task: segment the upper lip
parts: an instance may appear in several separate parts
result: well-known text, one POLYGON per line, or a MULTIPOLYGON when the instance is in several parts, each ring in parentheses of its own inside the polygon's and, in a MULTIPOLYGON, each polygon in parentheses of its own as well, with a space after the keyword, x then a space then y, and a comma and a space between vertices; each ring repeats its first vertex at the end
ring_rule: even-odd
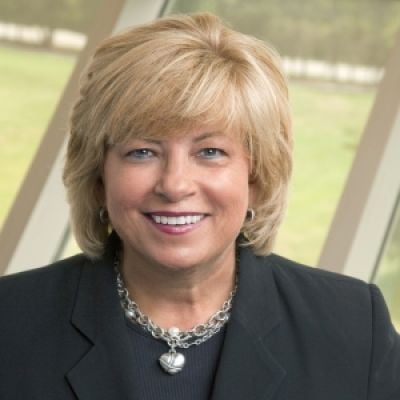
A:
POLYGON ((154 216, 160 216, 173 217, 186 216, 191 215, 189 216, 205 215, 205 213, 189 211, 182 211, 178 212, 170 211, 150 211, 152 212, 148 212, 144 213, 146 214, 154 216))

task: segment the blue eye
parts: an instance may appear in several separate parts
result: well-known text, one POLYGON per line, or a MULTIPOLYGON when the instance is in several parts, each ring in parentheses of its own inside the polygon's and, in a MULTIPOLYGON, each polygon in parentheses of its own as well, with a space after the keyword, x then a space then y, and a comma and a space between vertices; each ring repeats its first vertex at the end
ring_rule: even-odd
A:
POLYGON ((141 149, 136 149, 132 150, 127 153, 127 157, 136 159, 141 160, 147 159, 152 157, 154 156, 154 152, 152 150, 145 148, 139 148, 141 149))
POLYGON ((223 150, 216 148, 205 148, 200 151, 200 155, 205 158, 210 159, 217 158, 221 157, 225 155, 225 153, 223 150))

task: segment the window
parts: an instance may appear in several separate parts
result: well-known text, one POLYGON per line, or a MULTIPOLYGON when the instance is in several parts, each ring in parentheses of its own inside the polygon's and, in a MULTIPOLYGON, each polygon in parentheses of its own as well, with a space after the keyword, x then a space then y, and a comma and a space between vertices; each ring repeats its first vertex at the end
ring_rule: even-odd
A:
POLYGON ((245 2, 237 0, 176 0, 167 12, 171 14, 182 12, 210 11, 218 15, 238 30, 255 36, 270 43, 277 48, 283 59, 285 68, 290 79, 289 86, 294 118, 295 151, 294 155, 295 163, 287 216, 280 231, 276 251, 286 256, 314 266, 318 259, 349 171, 372 104, 388 51, 393 46, 395 34, 400 25, 400 3, 393 1, 380 2, 368 1, 361 3, 355 0, 330 2, 315 0, 299 2, 292 0, 249 0, 245 2))
POLYGON ((400 201, 399 201, 395 210, 391 226, 388 232, 386 243, 384 245, 382 254, 377 266, 377 272, 374 281, 382 290, 390 311, 394 323, 398 331, 400 332, 400 201))

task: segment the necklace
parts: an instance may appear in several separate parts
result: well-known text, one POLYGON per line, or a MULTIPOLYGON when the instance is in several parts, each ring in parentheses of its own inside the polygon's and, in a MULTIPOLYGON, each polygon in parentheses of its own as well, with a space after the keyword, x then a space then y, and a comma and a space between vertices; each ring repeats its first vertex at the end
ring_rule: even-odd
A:
MULTIPOLYGON (((237 289, 238 281, 238 268, 236 268, 236 279, 234 287, 230 293, 228 299, 223 303, 222 307, 209 318, 205 323, 197 325, 187 331, 182 331, 176 327, 172 327, 165 329, 157 325, 146 315, 142 312, 136 302, 131 299, 127 288, 119 271, 119 259, 117 258, 114 263, 114 267, 117 275, 117 289, 121 304, 127 318, 133 322, 141 326, 151 334, 154 338, 164 340, 169 347, 169 351, 162 354, 159 358, 159 363, 162 369, 168 374, 173 375, 181 371, 185 364, 186 360, 184 355, 176 350, 178 348, 186 349, 194 345, 200 345, 219 332, 223 326, 227 323, 231 315, 232 303, 237 289)), ((239 264, 237 256, 237 266, 239 264)))

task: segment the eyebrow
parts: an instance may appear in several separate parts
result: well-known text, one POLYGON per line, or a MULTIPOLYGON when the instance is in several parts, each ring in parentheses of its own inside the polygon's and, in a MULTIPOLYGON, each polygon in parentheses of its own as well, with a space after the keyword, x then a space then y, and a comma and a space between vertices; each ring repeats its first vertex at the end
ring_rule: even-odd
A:
POLYGON ((196 143, 209 138, 212 137, 217 137, 224 136, 222 132, 218 131, 214 131, 216 132, 206 132, 194 138, 194 142, 196 142, 196 143))
MULTIPOLYGON (((199 135, 195 137, 193 141, 196 143, 200 142, 207 139, 211 137, 220 137, 225 136, 222 132, 218 131, 213 131, 211 132, 206 132, 199 135)), ((164 141, 151 138, 143 138, 142 140, 159 145, 164 141)))

